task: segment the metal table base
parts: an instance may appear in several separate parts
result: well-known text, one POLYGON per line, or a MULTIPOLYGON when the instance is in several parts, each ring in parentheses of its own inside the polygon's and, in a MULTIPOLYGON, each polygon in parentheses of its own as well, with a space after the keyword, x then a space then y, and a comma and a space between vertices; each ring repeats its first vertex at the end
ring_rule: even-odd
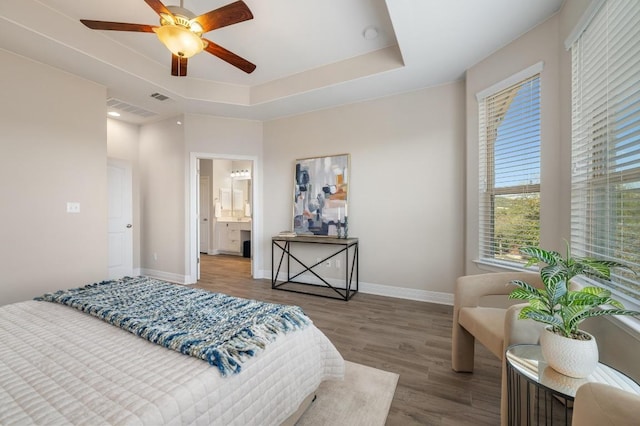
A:
POLYGON ((310 237, 301 236, 291 237, 281 237, 277 236, 272 238, 272 256, 271 260, 272 282, 272 288, 275 289, 348 301, 352 296, 358 292, 359 280, 359 269, 358 238, 310 237), (321 276, 319 271, 313 270, 334 258, 344 254, 345 273, 344 278, 344 288, 337 287, 321 276), (293 247, 299 244, 318 244, 335 247, 334 251, 320 260, 312 264, 306 263, 293 253, 293 247), (307 271, 320 281, 317 284, 296 280, 307 271), (303 270, 292 274, 291 267, 292 261, 301 266, 303 270), (311 287, 329 289, 328 295, 311 291, 311 287), (282 268, 286 268, 286 280, 278 282, 282 268), (278 250, 280 254, 277 267, 275 263, 278 250), (306 285, 309 291, 303 290, 306 285))

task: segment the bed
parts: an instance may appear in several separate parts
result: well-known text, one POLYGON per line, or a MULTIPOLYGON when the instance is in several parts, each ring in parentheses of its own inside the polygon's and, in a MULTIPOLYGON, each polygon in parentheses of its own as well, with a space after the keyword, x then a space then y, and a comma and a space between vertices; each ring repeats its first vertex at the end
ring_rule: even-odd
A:
POLYGON ((0 424, 107 424, 142 425, 177 424, 236 425, 278 425, 290 420, 303 403, 309 400, 321 381, 343 378, 345 362, 327 337, 311 323, 301 328, 280 333, 262 349, 243 359, 237 371, 226 374, 210 362, 164 347, 107 322, 94 312, 90 314, 59 303, 33 300, 0 307, 0 424))

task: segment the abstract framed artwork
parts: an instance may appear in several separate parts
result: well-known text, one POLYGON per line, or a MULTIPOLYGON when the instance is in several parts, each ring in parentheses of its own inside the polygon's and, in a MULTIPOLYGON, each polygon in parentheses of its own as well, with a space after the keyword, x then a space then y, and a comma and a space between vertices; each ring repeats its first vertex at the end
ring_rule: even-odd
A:
POLYGON ((299 159, 295 161, 293 212, 293 230, 298 235, 332 236, 337 237, 344 236, 343 232, 347 221, 348 211, 349 183, 350 157, 349 153, 329 156, 299 159))

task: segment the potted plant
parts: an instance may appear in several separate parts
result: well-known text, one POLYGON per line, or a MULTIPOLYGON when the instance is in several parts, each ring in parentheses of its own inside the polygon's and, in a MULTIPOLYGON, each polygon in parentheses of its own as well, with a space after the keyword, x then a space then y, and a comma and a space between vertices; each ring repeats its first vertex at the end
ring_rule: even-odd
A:
POLYGON ((578 378, 586 377, 596 368, 598 360, 598 351, 595 339, 592 335, 578 328, 582 321, 590 317, 610 315, 640 315, 638 311, 626 310, 620 302, 612 298, 609 290, 591 286, 575 290, 569 289, 569 284, 574 277, 581 275, 605 279, 610 279, 610 268, 624 268, 631 271, 627 266, 619 262, 586 258, 571 257, 569 243, 565 259, 557 251, 547 251, 537 247, 525 247, 520 249, 521 253, 530 258, 525 267, 541 262, 547 265, 540 268, 540 276, 545 288, 539 289, 521 280, 515 280, 510 282, 518 287, 510 294, 509 298, 529 301, 529 305, 521 309, 519 319, 530 319, 546 324, 546 329, 541 333, 540 342, 544 358, 551 367, 565 375, 578 378))

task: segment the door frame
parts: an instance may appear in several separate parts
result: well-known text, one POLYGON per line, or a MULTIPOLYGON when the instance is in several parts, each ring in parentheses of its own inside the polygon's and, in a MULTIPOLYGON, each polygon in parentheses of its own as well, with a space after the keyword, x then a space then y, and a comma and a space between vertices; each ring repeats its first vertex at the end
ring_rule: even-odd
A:
POLYGON ((193 284, 197 282, 198 276, 198 259, 199 249, 197 205, 198 201, 197 192, 199 183, 198 172, 198 159, 216 160, 215 159, 247 161, 252 161, 252 183, 251 187, 252 205, 251 238, 252 253, 251 260, 251 276, 255 279, 263 278, 259 274, 259 267, 262 263, 262 258, 260 224, 261 201, 258 195, 258 190, 261 186, 259 164, 258 157, 233 154, 222 154, 195 152, 190 152, 189 165, 189 173, 187 181, 187 191, 189 198, 186 208, 186 216, 188 220, 186 226, 185 264, 189 266, 186 284, 193 284))
MULTIPOLYGON (((205 221, 207 222, 206 244, 206 248, 205 253, 209 253, 211 250, 211 215, 211 184, 209 176, 201 176, 199 173, 198 177, 199 185, 202 185, 203 180, 207 181, 206 182, 206 187, 208 191, 208 195, 207 216, 205 221)), ((202 192, 200 189, 197 194, 197 198, 199 202, 198 209, 198 217, 199 221, 198 225, 199 229, 198 236, 199 239, 198 246, 200 253, 202 253, 202 238, 201 225, 203 213, 202 212, 202 204, 201 200, 202 196, 202 192)))

